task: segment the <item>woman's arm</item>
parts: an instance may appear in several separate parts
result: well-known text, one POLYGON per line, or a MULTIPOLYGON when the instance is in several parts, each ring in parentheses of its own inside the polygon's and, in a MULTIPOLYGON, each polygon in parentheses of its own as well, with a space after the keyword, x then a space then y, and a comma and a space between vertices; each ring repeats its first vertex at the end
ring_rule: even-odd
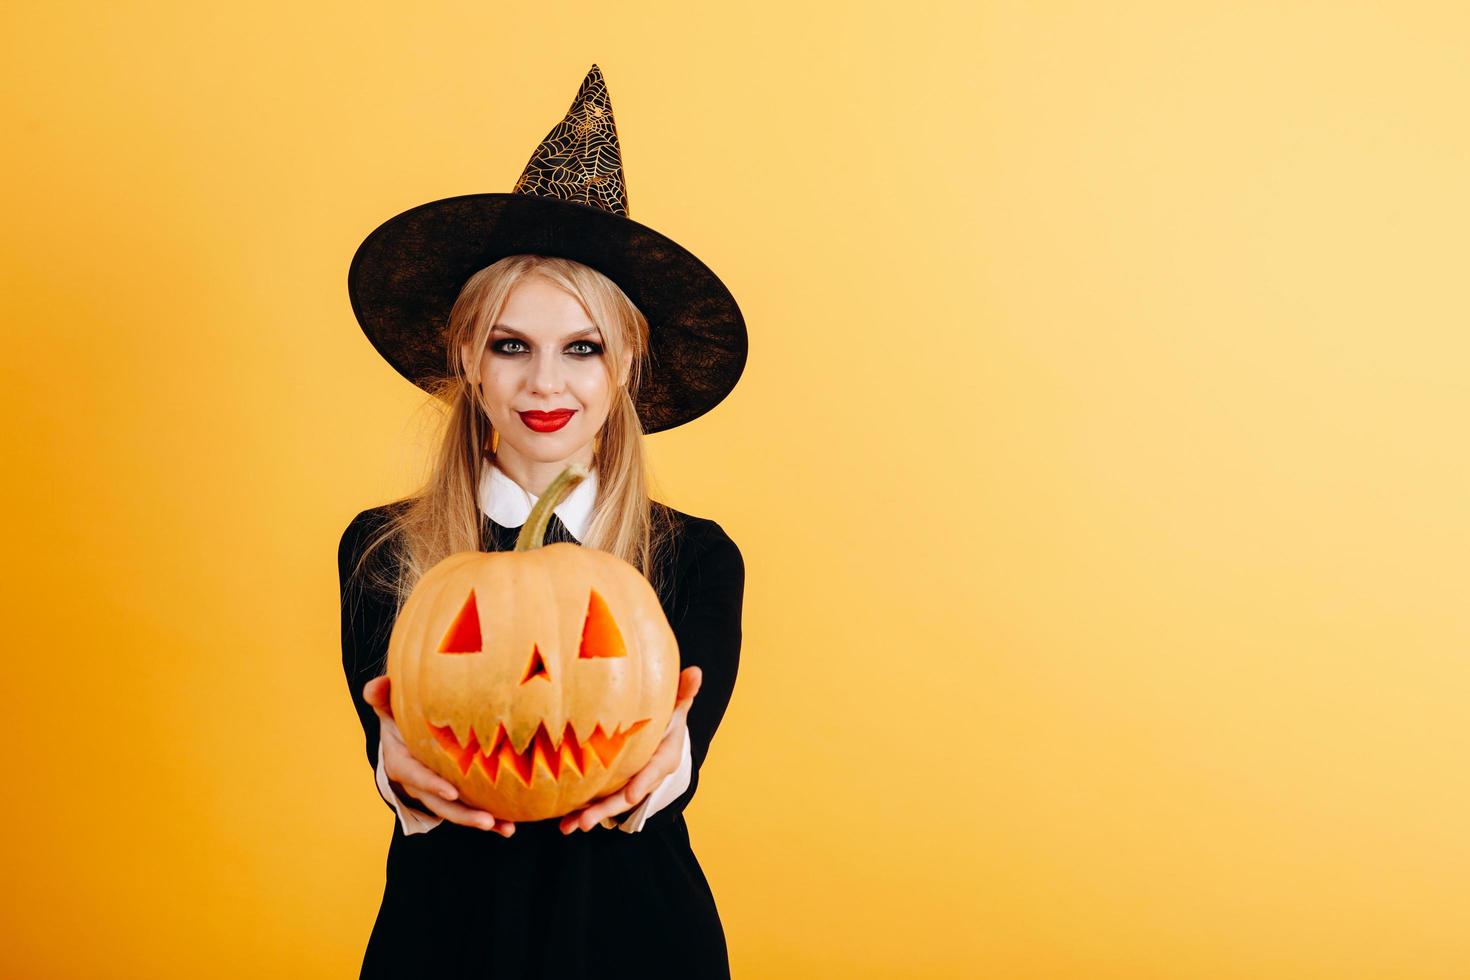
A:
POLYGON ((684 602, 675 604, 672 626, 678 642, 682 668, 698 665, 703 676, 687 715, 688 747, 691 763, 688 786, 665 805, 647 815, 641 829, 650 829, 671 824, 689 803, 698 786, 699 771, 709 751, 710 744, 730 702, 737 672, 742 635, 742 616, 745 570, 741 551, 716 522, 704 520, 699 527, 700 543, 682 573, 687 579, 678 587, 688 595, 684 602))
POLYGON ((365 544, 390 516, 388 507, 360 512, 343 532, 338 551, 342 629, 343 670, 366 740, 366 753, 381 797, 396 814, 405 834, 427 832, 445 820, 490 831, 508 837, 515 832, 513 822, 497 820, 494 815, 456 801, 451 795, 426 796, 421 793, 454 793, 453 787, 408 755, 388 706, 388 679, 383 676, 386 654, 397 612, 395 600, 372 585, 373 579, 381 576, 392 557, 383 549, 377 549, 369 560, 375 568, 354 572, 365 544), (379 765, 385 735, 392 740, 389 756, 379 765), (432 810, 416 821, 413 810, 432 810), (374 687, 373 702, 368 702, 368 686, 374 687))
POLYGON ((694 518, 680 543, 674 571, 674 595, 667 607, 669 620, 680 649, 679 685, 674 715, 652 760, 622 789, 571 812, 560 822, 563 834, 591 828, 597 823, 629 832, 672 824, 690 801, 697 785, 697 773, 732 693, 739 656, 744 577, 743 560, 738 549, 715 521, 694 518), (647 782, 659 772, 667 774, 651 787, 647 782), (706 674, 713 677, 712 685, 705 681, 706 674))
MULTIPOLYGON (((338 557, 341 609, 342 662, 349 692, 364 732, 366 756, 377 777, 380 740, 380 723, 374 708, 363 699, 362 690, 365 684, 383 671, 393 615, 391 603, 379 592, 365 586, 366 568, 353 575, 364 544, 377 528, 381 514, 369 509, 354 517, 342 534, 339 544, 338 557)), ((385 797, 383 801, 397 812, 397 808, 385 797)))
POLYGON ((424 833, 437 827, 444 819, 423 808, 421 804, 405 793, 388 777, 382 761, 380 745, 380 754, 376 769, 376 780, 380 795, 397 813, 400 826, 405 836, 420 833, 424 833))
POLYGON ((679 797, 690 785, 692 774, 692 760, 687 723, 681 719, 675 727, 672 719, 668 731, 680 730, 682 736, 680 761, 675 769, 656 784, 642 802, 625 814, 604 818, 600 822, 602 826, 630 833, 641 831, 651 816, 679 797))

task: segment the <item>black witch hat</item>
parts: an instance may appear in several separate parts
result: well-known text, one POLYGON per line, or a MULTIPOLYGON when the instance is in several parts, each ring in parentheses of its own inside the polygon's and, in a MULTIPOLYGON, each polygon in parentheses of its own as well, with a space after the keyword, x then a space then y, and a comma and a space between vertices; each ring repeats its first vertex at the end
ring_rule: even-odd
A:
POLYGON ((423 388, 450 372, 447 317, 464 283, 474 272, 508 255, 529 253, 570 258, 598 270, 616 283, 648 319, 650 358, 635 401, 645 433, 669 429, 707 413, 729 393, 742 373, 747 355, 747 334, 740 308, 719 278, 691 252, 660 233, 630 219, 617 135, 605 81, 594 63, 566 115, 544 138, 510 193, 481 193, 448 198, 419 205, 384 222, 360 244, 347 274, 352 310, 372 345, 401 374, 423 388))

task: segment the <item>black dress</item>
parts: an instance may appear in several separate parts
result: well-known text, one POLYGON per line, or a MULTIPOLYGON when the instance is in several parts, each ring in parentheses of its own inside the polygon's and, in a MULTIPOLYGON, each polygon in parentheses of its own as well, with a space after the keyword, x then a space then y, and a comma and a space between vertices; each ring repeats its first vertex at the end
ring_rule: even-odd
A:
MULTIPOLYGON (((683 811, 698 786, 698 774, 733 690, 740 647, 744 568, 741 552, 717 523, 655 504, 674 518, 676 530, 659 599, 679 644, 682 668, 695 664, 702 669, 702 684, 687 716, 693 769, 688 790, 651 816, 637 833, 603 827, 562 835, 556 819, 518 823, 511 838, 446 820, 428 832, 405 836, 395 814, 381 906, 364 955, 360 977, 512 978, 651 977, 728 978, 727 946, 711 890, 692 850, 683 811)), ((380 722, 362 696, 363 685, 382 672, 395 612, 390 599, 349 575, 369 534, 378 527, 392 504, 360 512, 343 532, 338 554, 342 591, 343 666, 350 693, 362 725, 369 768, 376 773, 380 722)), ((510 550, 517 532, 483 518, 486 550, 510 550)), ((553 513, 546 542, 575 540, 553 513)))

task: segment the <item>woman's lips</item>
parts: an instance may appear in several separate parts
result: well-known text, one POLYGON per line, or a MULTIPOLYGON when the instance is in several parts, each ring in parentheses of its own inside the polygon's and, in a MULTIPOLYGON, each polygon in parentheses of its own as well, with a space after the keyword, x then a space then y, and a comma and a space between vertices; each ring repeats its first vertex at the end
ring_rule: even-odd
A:
POLYGON ((518 413, 524 424, 533 430, 539 432, 551 432, 562 428, 577 410, 565 409, 550 412, 532 411, 524 411, 518 413))

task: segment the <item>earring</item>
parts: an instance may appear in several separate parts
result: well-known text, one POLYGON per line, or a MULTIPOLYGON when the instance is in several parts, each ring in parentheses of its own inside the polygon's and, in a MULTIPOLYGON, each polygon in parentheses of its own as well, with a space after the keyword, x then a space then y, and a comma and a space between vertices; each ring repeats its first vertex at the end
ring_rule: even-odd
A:
POLYGON ((492 455, 497 454, 499 442, 499 434, 498 430, 492 428, 491 433, 490 448, 490 452, 492 455))

